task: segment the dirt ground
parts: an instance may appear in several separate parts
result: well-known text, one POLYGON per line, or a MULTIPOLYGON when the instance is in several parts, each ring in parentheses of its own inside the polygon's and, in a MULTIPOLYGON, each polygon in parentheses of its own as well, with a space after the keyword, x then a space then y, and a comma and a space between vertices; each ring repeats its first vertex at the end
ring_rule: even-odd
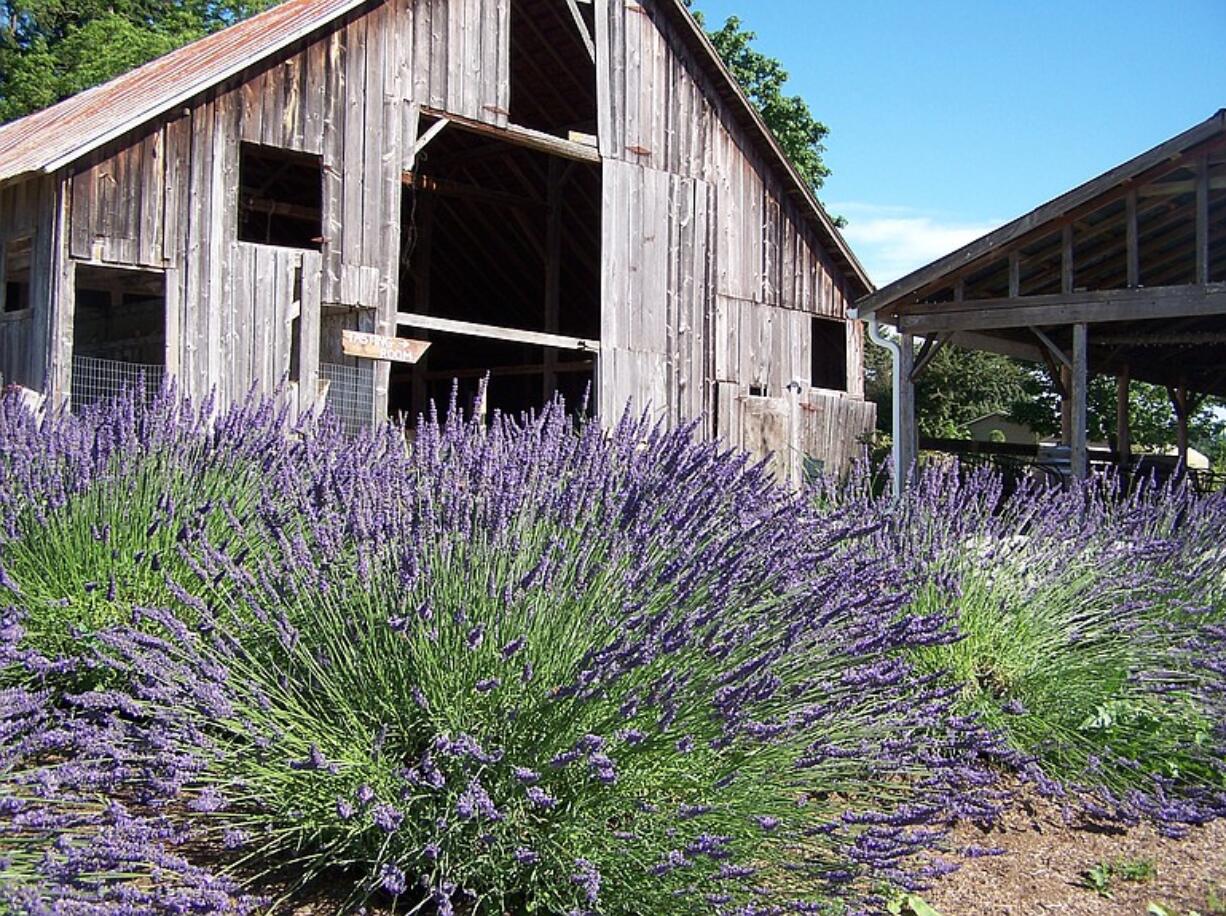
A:
POLYGON ((1144 916, 1151 904, 1158 904, 1174 916, 1226 914, 1226 821, 1192 831, 1185 840, 1166 839, 1147 826, 1124 830, 1065 823, 1058 808, 1042 801, 1027 801, 1018 803, 999 827, 987 832, 969 825, 957 828, 954 839, 960 846, 1003 847, 1008 855, 965 860, 963 866, 922 897, 943 916, 995 916, 1054 913, 1070 916, 1144 916), (1106 897, 1085 886, 1083 876, 1098 864, 1150 864, 1152 876, 1140 881, 1111 877, 1106 897))

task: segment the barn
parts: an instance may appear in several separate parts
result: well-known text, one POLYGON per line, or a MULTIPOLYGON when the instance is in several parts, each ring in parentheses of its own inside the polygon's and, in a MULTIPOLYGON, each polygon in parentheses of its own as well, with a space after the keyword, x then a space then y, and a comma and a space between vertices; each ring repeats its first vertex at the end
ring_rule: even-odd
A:
POLYGON ((805 458, 834 469, 846 465, 876 419, 862 392, 862 326, 846 320, 849 305, 873 290, 861 266, 680 0, 288 0, 277 7, 0 129, 0 376, 74 405, 88 404, 130 380, 172 378, 189 395, 233 402, 252 391, 284 391, 297 409, 330 406, 356 426, 388 415, 413 417, 458 382, 465 392, 489 376, 486 409, 526 410, 559 393, 611 422, 629 405, 762 454, 776 452, 784 476, 795 476, 805 458))

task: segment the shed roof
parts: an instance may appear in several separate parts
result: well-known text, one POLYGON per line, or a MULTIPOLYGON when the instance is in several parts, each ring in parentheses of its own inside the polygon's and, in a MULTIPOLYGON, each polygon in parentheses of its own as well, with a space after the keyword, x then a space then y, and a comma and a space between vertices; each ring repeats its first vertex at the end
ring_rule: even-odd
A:
POLYGON ((1048 234, 1062 222, 1095 206, 1097 202, 1141 181, 1153 170, 1180 159, 1188 152, 1226 133, 1226 108, 1222 108, 1206 120, 1173 138, 1046 203, 1000 228, 893 282, 857 302, 856 315, 865 318, 878 311, 905 303, 928 290, 941 286, 974 265, 987 262, 1019 243, 1048 234))
MULTIPOLYGON (((100 85, 0 127, 0 185, 28 173, 50 173, 69 164, 331 24, 345 14, 368 4, 372 0, 285 0, 271 9, 200 39, 100 85)), ((682 0, 660 0, 661 9, 681 26, 681 36, 715 76, 719 94, 731 103, 739 120, 759 136, 769 159, 782 170, 792 186, 790 191, 808 211, 823 242, 852 285, 853 298, 874 289, 865 271, 808 185, 795 168, 682 0)))
POLYGON ((1088 328, 1088 362, 1091 373, 1125 375, 1156 384, 1226 397, 1226 108, 1198 125, 857 302, 853 317, 876 317, 937 347, 949 342, 1048 363, 1054 375, 1060 369, 1053 360, 1068 364, 1076 324, 1088 328))

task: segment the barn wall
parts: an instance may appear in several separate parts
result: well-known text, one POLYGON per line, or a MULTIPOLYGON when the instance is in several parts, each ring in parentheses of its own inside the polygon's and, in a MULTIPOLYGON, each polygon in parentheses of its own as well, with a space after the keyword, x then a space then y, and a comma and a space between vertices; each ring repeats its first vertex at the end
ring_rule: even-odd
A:
POLYGON ((50 329, 50 308, 53 284, 56 219, 58 207, 55 181, 49 177, 39 177, 8 185, 0 190, 0 379, 38 390, 44 387, 50 329), (3 313, 2 296, 8 279, 5 275, 5 255, 10 241, 27 237, 31 239, 30 307, 17 312, 3 313))
MULTIPOLYGON (((244 397, 254 383, 262 390, 275 385, 289 369, 289 355, 280 335, 294 317, 325 331, 322 360, 353 363, 340 352, 341 330, 349 328, 394 335, 398 295, 401 177, 423 106, 505 127, 509 109, 509 0, 388 0, 363 14, 348 17, 316 38, 83 162, 67 177, 67 251, 74 260, 167 271, 167 365, 190 394, 204 395, 214 387, 225 402, 244 397), (319 253, 238 242, 239 157, 243 141, 321 156, 323 171, 323 241, 319 253), (271 349, 253 346, 253 340, 271 342, 271 349)), ((386 409, 387 364, 376 364, 375 412, 386 409)), ((303 364, 303 402, 314 389, 314 351, 303 364)))
POLYGON ((846 466, 845 444, 858 434, 865 418, 861 416, 863 341, 861 329, 849 324, 846 341, 848 391, 841 397, 811 390, 812 315, 844 320, 849 303, 847 280, 826 255, 804 203, 792 193, 790 179, 760 156, 761 138, 748 132, 663 13, 663 5, 635 0, 596 0, 600 145, 605 164, 605 248, 609 266, 603 306, 604 334, 600 379, 603 409, 674 402, 689 379, 669 355, 669 341, 677 326, 661 307, 662 292, 634 272, 660 272, 671 257, 657 248, 672 228, 684 225, 686 216, 662 212, 664 175, 707 188, 707 283, 697 291, 707 328, 704 354, 703 410, 715 416, 715 432, 729 441, 762 450, 769 440, 782 452, 804 446, 833 468, 846 466), (815 430, 832 430, 839 443, 821 443, 815 430), (790 385, 802 403, 783 409, 790 385), (819 415, 848 423, 845 434, 838 425, 812 419, 819 415), (641 331, 628 336, 626 326, 641 331))
POLYGON ((709 416, 711 404, 709 350, 712 262, 711 225, 713 190, 706 182, 655 169, 609 161, 605 166, 602 214, 605 264, 602 293, 602 348, 600 364, 600 407, 602 416, 618 417, 629 401, 635 412, 650 409, 677 424, 709 416))

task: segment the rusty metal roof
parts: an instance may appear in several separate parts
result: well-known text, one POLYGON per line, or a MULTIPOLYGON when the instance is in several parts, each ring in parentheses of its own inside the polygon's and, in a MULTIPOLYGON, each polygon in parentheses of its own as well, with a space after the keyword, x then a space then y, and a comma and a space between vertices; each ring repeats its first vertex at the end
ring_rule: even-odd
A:
POLYGON ((347 12, 363 5, 368 0, 287 0, 269 10, 185 46, 100 85, 70 97, 50 107, 0 127, 0 183, 32 172, 53 172, 269 56, 316 31, 347 12))

